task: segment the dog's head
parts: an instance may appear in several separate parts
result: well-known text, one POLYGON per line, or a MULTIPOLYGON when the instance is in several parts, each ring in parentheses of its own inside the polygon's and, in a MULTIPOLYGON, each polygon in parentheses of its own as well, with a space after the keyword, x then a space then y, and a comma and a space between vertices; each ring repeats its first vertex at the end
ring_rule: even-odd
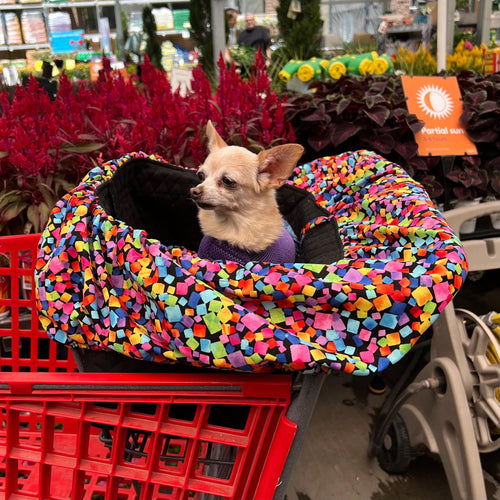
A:
POLYGON ((207 125, 207 134, 209 142, 209 154, 197 173, 201 183, 190 190, 191 197, 201 209, 233 212, 247 209, 253 206, 262 195, 281 186, 291 174, 302 154, 304 149, 301 145, 295 144, 280 145, 256 154, 242 147, 236 146, 228 146, 216 131, 210 120, 207 125))

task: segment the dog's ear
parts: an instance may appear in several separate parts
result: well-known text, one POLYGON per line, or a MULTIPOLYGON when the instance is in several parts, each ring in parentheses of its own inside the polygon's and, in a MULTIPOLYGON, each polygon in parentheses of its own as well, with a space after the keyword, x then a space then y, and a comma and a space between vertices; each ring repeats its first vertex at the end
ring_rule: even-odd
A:
POLYGON ((208 120, 206 128, 206 134, 208 138, 208 142, 209 152, 213 152, 219 149, 227 146, 227 145, 217 132, 214 126, 210 120, 208 120))
POLYGON ((288 144, 274 147, 268 150, 260 152, 257 157, 259 166, 258 182, 261 188, 267 189, 278 188, 288 179, 303 153, 304 149, 300 144, 288 144))

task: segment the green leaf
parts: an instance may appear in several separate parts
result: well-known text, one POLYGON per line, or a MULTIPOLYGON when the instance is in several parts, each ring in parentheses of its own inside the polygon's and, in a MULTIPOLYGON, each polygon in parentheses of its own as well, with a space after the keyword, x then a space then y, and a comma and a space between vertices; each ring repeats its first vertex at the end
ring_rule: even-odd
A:
POLYGON ((56 201, 56 197, 53 189, 49 186, 46 184, 42 183, 38 185, 40 191, 46 203, 51 206, 55 205, 56 201))
POLYGON ((27 216, 29 223, 31 227, 26 223, 25 230, 32 230, 36 233, 40 232, 47 222, 50 211, 48 204, 42 203, 38 205, 29 205, 27 212, 27 216))
POLYGON ((31 224, 34 230, 34 232, 40 232, 38 231, 39 221, 39 214, 38 207, 35 205, 30 205, 28 208, 27 212, 27 216, 28 220, 31 224))
POLYGON ((6 209, 0 211, 0 219, 3 223, 11 220, 18 216, 22 212, 25 210, 28 205, 28 203, 24 201, 19 201, 10 203, 6 209))
POLYGON ((8 152, 2 151, 0 151, 0 158, 4 158, 8 156, 8 152))
POLYGON ((51 207, 45 203, 41 203, 41 204, 37 206, 38 217, 34 222, 34 232, 40 232, 44 228, 47 223, 51 211, 51 207))
POLYGON ((250 138, 248 140, 248 144, 247 148, 252 151, 252 152, 257 153, 263 150, 263 146, 258 142, 250 138))
POLYGON ((104 145, 103 143, 89 142, 83 142, 79 143, 66 143, 61 145, 61 149, 68 152, 77 153, 88 153, 96 151, 102 148, 104 145))
POLYGON ((97 136, 87 133, 83 133, 78 135, 78 141, 76 142, 97 142, 97 136))
POLYGON ((337 115, 339 115, 340 116, 347 108, 351 103, 351 100, 346 98, 342 98, 338 103, 336 111, 337 115))
POLYGON ((21 201, 23 197, 21 191, 19 190, 12 190, 14 191, 9 191, 0 195, 0 212, 2 211, 3 207, 5 207, 15 202, 21 201))
POLYGON ((61 190, 65 192, 66 193, 71 191, 75 186, 75 184, 67 181, 64 179, 60 178, 55 180, 54 185, 55 183, 55 188, 56 194, 61 192, 61 190))
POLYGON ((490 113, 500 110, 498 103, 490 100, 491 101, 486 101, 482 103, 479 107, 479 116, 490 113))
POLYGON ((467 104, 472 106, 481 104, 482 103, 487 100, 488 96, 487 92, 484 90, 479 90, 479 91, 467 93, 464 97, 464 101, 467 101, 467 104))
POLYGON ((390 115, 390 110, 385 107, 381 106, 374 106, 371 110, 367 110, 363 109, 362 111, 373 121, 380 127, 384 127, 383 126, 390 115))
POLYGON ((233 134, 230 139, 231 144, 237 146, 243 146, 243 138, 241 134, 233 134))
POLYGON ((222 111, 220 107, 216 101, 211 99, 212 100, 209 100, 207 107, 207 109, 209 105, 213 106, 216 110, 218 112, 219 116, 222 116, 222 111))
POLYGON ((373 108, 378 105, 383 104, 387 104, 387 102, 383 95, 367 95, 365 99, 365 103, 367 107, 369 109, 373 108))
POLYGON ((33 225, 31 222, 27 221, 25 225, 23 230, 23 234, 30 234, 35 232, 37 231, 33 231, 33 225))

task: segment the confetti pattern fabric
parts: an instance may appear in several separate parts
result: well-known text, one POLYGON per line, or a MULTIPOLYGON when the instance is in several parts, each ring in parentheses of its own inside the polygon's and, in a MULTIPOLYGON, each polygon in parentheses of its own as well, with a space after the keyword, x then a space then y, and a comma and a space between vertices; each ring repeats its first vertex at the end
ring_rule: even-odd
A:
POLYGON ((168 246, 108 215, 100 205, 95 191, 132 158, 147 157, 142 153, 133 153, 93 169, 79 186, 57 203, 42 236, 36 271, 37 296, 40 319, 50 338, 68 346, 92 349, 109 349, 133 358, 157 362, 175 362, 249 372, 296 370, 315 372, 337 370, 362 375, 380 371, 399 361, 436 319, 464 282, 468 266, 461 244, 420 185, 411 179, 402 168, 366 150, 319 159, 296 168, 288 183, 310 191, 328 214, 310 222, 303 232, 336 217, 346 258, 328 265, 304 263, 280 265, 252 262, 245 265, 200 259, 193 249, 168 246))

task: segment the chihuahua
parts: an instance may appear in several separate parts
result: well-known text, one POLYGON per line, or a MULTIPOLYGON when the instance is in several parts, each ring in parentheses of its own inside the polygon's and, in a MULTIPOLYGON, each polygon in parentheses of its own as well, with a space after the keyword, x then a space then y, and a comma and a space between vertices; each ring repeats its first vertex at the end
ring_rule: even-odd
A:
POLYGON ((215 260, 233 260, 240 263, 251 261, 263 261, 277 263, 294 262, 295 254, 295 245, 292 237, 285 227, 276 199, 276 189, 283 185, 292 172, 305 149, 299 144, 280 145, 256 154, 242 147, 227 145, 217 132, 211 121, 207 122, 207 131, 209 154, 198 171, 200 183, 190 190, 191 197, 199 209, 199 222, 204 235, 198 253, 200 257, 215 260))

